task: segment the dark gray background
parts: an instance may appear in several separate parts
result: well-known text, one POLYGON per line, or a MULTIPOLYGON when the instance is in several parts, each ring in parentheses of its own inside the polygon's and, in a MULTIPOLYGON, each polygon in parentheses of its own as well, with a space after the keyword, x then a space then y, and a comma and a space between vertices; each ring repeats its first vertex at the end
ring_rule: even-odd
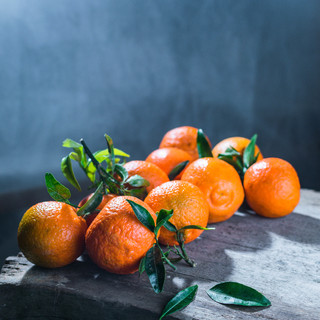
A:
POLYGON ((44 172, 51 171, 63 180, 59 172, 60 158, 68 152, 61 147, 61 142, 67 137, 75 139, 84 138, 93 149, 105 147, 103 133, 107 132, 113 137, 116 145, 130 153, 134 159, 143 159, 157 147, 165 131, 180 125, 190 125, 203 128, 214 144, 227 137, 237 135, 250 137, 255 133, 259 134, 258 143, 264 156, 282 157, 292 163, 298 171, 302 186, 319 190, 320 128, 319 124, 320 74, 320 1, 274 0, 263 1, 249 0, 222 1, 168 0, 123 1, 39 0, 0 0, 0 146, 0 194, 37 187, 44 185, 44 172))
MULTIPOLYGON (((44 188, 44 172, 54 172, 59 180, 65 181, 59 171, 60 159, 68 152, 61 147, 61 142, 67 137, 79 140, 82 136, 93 149, 105 147, 103 135, 106 131, 113 137, 116 145, 130 153, 134 159, 144 159, 153 149, 157 148, 164 133, 173 127, 187 125, 203 128, 214 144, 227 137, 236 135, 251 137, 255 132, 259 134, 258 143, 264 155, 281 157, 292 163, 297 170, 303 187, 320 190, 320 125, 320 1, 239 0, 201 1, 193 0, 97 1, 71 0, 0 0, 0 255, 0 264, 6 256, 17 254, 16 233, 23 212, 34 203, 50 199, 44 188)), ((73 199, 81 196, 72 187, 73 199)))

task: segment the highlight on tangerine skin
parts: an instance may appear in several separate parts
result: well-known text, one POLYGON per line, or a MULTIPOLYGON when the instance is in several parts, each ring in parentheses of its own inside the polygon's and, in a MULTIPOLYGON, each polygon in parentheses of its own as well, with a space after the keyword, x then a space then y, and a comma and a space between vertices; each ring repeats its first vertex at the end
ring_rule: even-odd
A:
POLYGON ((199 159, 192 163, 190 165, 185 171, 181 178, 183 181, 187 181, 199 187, 204 195, 209 207, 209 219, 208 223, 215 223, 224 221, 230 218, 238 209, 241 205, 244 199, 244 192, 240 177, 235 169, 226 162, 216 158, 207 157, 199 159))
POLYGON ((297 173, 292 165, 288 162, 279 158, 265 158, 249 167, 244 176, 244 187, 246 196, 246 200, 249 206, 259 215, 270 218, 277 218, 285 216, 291 213, 299 203, 300 197, 300 182, 297 173))

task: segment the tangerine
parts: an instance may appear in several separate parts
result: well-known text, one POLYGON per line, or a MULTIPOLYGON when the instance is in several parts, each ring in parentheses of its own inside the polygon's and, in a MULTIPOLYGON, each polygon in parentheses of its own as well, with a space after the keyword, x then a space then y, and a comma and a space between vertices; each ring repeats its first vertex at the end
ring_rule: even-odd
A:
POLYGON ((136 160, 138 161, 131 161, 125 164, 124 163, 124 167, 127 171, 129 176, 139 175, 140 176, 148 181, 150 185, 146 188, 147 192, 149 192, 154 188, 163 183, 169 181, 169 179, 166 173, 156 165, 152 163, 144 161, 140 161, 136 160))
MULTIPOLYGON (((154 150, 146 159, 147 162, 150 162, 156 165, 160 168, 168 175, 169 175, 173 168, 174 168, 179 164, 185 161, 189 161, 190 164, 192 162, 192 158, 190 154, 185 151, 181 149, 170 147, 167 148, 162 148, 154 150)), ((182 175, 183 171, 175 178, 176 179, 180 179, 182 175)))
MULTIPOLYGON (((163 138, 160 144, 160 148, 173 147, 181 149, 185 151, 190 154, 193 161, 199 158, 197 146, 197 139, 198 129, 194 127, 188 126, 181 126, 183 127, 178 127, 171 130, 166 133, 163 138)), ((208 141, 211 146, 209 139, 208 141)))
POLYGON ((23 216, 18 228, 18 243, 19 247, 27 259, 31 262, 39 266, 50 268, 62 267, 71 263, 81 255, 84 249, 85 242, 86 222, 82 217, 77 216, 76 211, 73 207, 65 203, 51 201, 39 203, 28 209, 23 216))
POLYGON ((214 223, 224 221, 230 218, 235 213, 242 203, 244 199, 244 192, 240 178, 236 170, 229 164, 222 160, 215 158, 208 157, 199 159, 190 164, 190 165, 185 171, 181 178, 183 181, 187 181, 199 187, 204 195, 209 207, 209 218, 208 223, 214 223))
MULTIPOLYGON (((250 140, 246 138, 242 137, 231 137, 226 139, 225 139, 220 142, 217 144, 215 146, 212 150, 212 153, 214 157, 218 157, 218 155, 224 153, 228 148, 232 147, 236 149, 242 156, 245 149, 248 145, 250 142, 250 140)), ((259 157, 258 155, 257 161, 258 161, 264 158, 263 157, 260 150, 258 146, 256 144, 255 148, 255 152, 254 154, 255 156, 259 153, 259 157)))
POLYGON ((291 213, 299 202, 300 196, 300 184, 298 176, 295 170, 291 164, 284 160, 279 158, 266 158, 250 166, 244 176, 244 187, 246 196, 246 200, 248 204, 256 213, 265 217, 274 218, 282 217, 291 213))
MULTIPOLYGON (((199 225, 203 227, 207 226, 209 212, 208 211, 208 207, 200 189, 194 185, 188 182, 179 180, 176 180, 167 182, 157 187, 151 191, 145 199, 145 203, 151 207, 156 212, 162 209, 171 210, 173 209, 173 215, 169 221, 174 224, 177 229, 190 225, 199 225)), ((160 231, 159 242, 165 245, 179 245, 175 238, 175 233, 168 230, 164 227, 161 227, 160 231)), ((185 243, 191 242, 199 236, 204 230, 188 229, 184 231, 184 237, 185 243)))
POLYGON ((93 262, 102 268, 110 272, 120 274, 129 274, 138 271, 140 261, 151 247, 155 241, 154 234, 148 229, 137 219, 131 206, 126 200, 131 200, 141 205, 148 210, 152 216, 156 221, 156 216, 150 207, 137 198, 129 196, 118 196, 107 203, 93 222, 88 229, 86 235, 86 247, 89 255, 93 262))

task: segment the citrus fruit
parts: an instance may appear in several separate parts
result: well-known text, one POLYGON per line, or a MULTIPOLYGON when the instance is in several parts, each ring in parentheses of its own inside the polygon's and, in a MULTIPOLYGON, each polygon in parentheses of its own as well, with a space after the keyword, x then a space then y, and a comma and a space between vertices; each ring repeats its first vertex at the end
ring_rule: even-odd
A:
MULTIPOLYGON (((173 216, 169 221, 174 224, 177 229, 190 225, 199 225, 206 228, 208 220, 208 207, 202 193, 199 188, 190 183, 185 181, 176 180, 174 181, 167 182, 152 190, 145 199, 145 203, 149 205, 156 213, 162 209, 170 210, 173 209, 173 216)), ((161 226, 159 240, 162 244, 169 245, 179 245, 175 238, 175 233, 167 230, 167 229, 161 226)), ((204 231, 202 230, 189 229, 184 231, 184 237, 185 243, 191 242, 199 236, 204 231)))
POLYGON ((229 164, 217 158, 208 158, 199 159, 192 163, 190 165, 185 171, 181 178, 183 181, 187 181, 199 187, 204 195, 209 207, 209 218, 208 223, 220 222, 228 219, 235 213, 242 203, 244 198, 244 192, 240 178, 236 170, 229 164))
POLYGON ((128 199, 133 201, 147 209, 154 219, 156 219, 154 212, 142 201, 137 198, 129 196, 118 196, 110 201, 102 210, 87 230, 86 237, 86 248, 91 259, 95 263, 100 267, 110 272, 120 274, 129 274, 138 271, 140 261, 145 255, 147 251, 151 248, 154 242, 154 234, 148 229, 137 219, 131 206, 126 200, 128 199))
MULTIPOLYGON (((232 147, 236 149, 242 156, 245 149, 250 142, 250 139, 249 139, 242 137, 232 137, 225 139, 220 142, 213 148, 212 153, 214 157, 218 157, 218 155, 224 153, 228 148, 232 147)), ((257 160, 258 161, 264 158, 263 157, 258 146, 256 144, 255 149, 255 154, 254 152, 255 157, 260 151, 260 153, 257 160)))
MULTIPOLYGON (((170 147, 167 148, 161 148, 153 151, 146 159, 147 162, 150 162, 156 165, 160 168, 168 175, 169 175, 173 168, 174 168, 179 164, 185 161, 189 161, 190 164, 192 160, 192 159, 191 155, 185 151, 181 149, 170 147)), ((182 175, 183 170, 182 172, 174 179, 180 179, 182 175)))
MULTIPOLYGON (((94 212, 91 213, 85 217, 85 219, 88 227, 91 224, 98 214, 108 202, 112 199, 118 195, 112 194, 106 194, 108 195, 103 195, 102 201, 101 202, 94 212)), ((79 202, 78 207, 82 207, 93 195, 93 193, 91 193, 91 194, 84 198, 79 202)))
POLYGON ((246 200, 249 206, 258 214, 266 217, 273 218, 281 217, 287 215, 292 212, 299 202, 300 196, 300 184, 298 176, 292 165, 286 161, 278 158, 266 158, 253 164, 246 172, 244 176, 244 187, 246 196, 246 200))
POLYGON ((124 167, 128 172, 129 177, 130 176, 138 175, 140 176, 148 181, 150 185, 146 188, 147 192, 149 192, 154 188, 159 185, 165 182, 169 181, 169 179, 166 173, 156 165, 152 163, 144 161, 140 161, 136 160, 138 161, 131 161, 125 164, 124 167))
POLYGON ((198 129, 190 126, 181 126, 183 127, 178 127, 171 130, 166 133, 163 138, 160 144, 160 148, 173 147, 181 149, 185 151, 190 154, 193 160, 199 158, 197 147, 197 137, 198 129))
POLYGON ((69 264, 78 258, 84 250, 86 226, 85 220, 77 215, 75 210, 72 206, 60 202, 50 201, 48 202, 42 202, 35 205, 28 209, 23 216, 18 228, 18 243, 21 250, 27 259, 36 265, 49 268, 61 267, 69 264))

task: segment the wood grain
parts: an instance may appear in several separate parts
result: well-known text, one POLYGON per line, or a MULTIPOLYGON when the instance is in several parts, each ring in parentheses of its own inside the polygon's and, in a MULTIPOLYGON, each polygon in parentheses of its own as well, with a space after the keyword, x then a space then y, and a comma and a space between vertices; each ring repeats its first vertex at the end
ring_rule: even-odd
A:
POLYGON ((94 319, 157 319, 165 305, 178 291, 192 284, 199 284, 199 289, 196 299, 189 307, 166 318, 167 319, 278 319, 319 319, 320 311, 319 299, 320 295, 320 193, 303 189, 300 203, 293 213, 281 219, 269 219, 260 217, 248 211, 239 212, 228 221, 216 225, 216 230, 206 232, 198 239, 187 246, 189 253, 198 263, 196 268, 192 268, 180 262, 176 273, 168 269, 164 291, 158 295, 153 292, 145 274, 140 277, 136 274, 127 276, 111 274, 96 267, 85 254, 74 263, 64 268, 50 270, 37 267, 26 260, 22 255, 7 258, 0 274, 0 319, 75 319, 79 320, 94 319), (206 290, 221 281, 236 281, 252 287, 263 293, 273 303, 270 308, 251 308, 229 307, 214 302, 206 295, 206 290))

